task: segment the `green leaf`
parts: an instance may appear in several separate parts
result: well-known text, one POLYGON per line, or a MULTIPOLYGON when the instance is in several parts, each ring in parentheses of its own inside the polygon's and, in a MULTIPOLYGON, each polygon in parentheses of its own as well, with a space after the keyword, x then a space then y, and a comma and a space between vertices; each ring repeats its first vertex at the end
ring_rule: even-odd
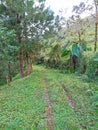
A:
POLYGON ((80 46, 77 44, 73 44, 72 47, 72 55, 76 55, 74 56, 80 57, 80 51, 81 53, 80 46))
POLYGON ((70 43, 69 39, 68 41, 65 45, 62 50, 62 54, 64 52, 70 43))
POLYGON ((98 58, 95 58, 94 61, 97 62, 98 62, 98 58))
POLYGON ((70 43, 69 39, 68 41, 64 47, 63 46, 61 57, 62 57, 66 56, 70 54, 70 50, 68 50, 66 49, 70 43))
POLYGON ((62 57, 66 56, 70 54, 70 50, 66 50, 62 52, 61 57, 62 57))

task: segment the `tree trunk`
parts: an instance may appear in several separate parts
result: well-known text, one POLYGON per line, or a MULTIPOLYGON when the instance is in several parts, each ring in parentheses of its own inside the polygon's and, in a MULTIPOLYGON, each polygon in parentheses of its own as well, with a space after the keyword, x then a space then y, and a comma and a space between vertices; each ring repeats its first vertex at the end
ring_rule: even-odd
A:
POLYGON ((9 75, 8 73, 10 81, 12 81, 11 70, 10 63, 9 61, 8 67, 8 71, 9 75))
POLYGON ((97 21, 95 24, 95 38, 94 49, 94 53, 96 51, 97 45, 97 21))
POLYGON ((26 53, 26 60, 27 66, 29 63, 29 57, 27 51, 26 53))
POLYGON ((95 6, 95 12, 96 10, 95 14, 96 12, 95 23, 95 39, 94 48, 94 52, 96 52, 97 46, 97 35, 98 31, 97 33, 98 21, 98 1, 94 0, 95 6))
POLYGON ((6 81, 8 86, 12 85, 10 83, 10 78, 8 74, 6 76, 6 81))
POLYGON ((10 63, 9 61, 8 68, 8 74, 6 76, 6 81, 8 86, 12 85, 9 83, 12 81, 11 72, 10 63))
POLYGON ((33 70, 31 62, 29 65, 28 63, 28 69, 25 73, 24 71, 24 77, 25 77, 31 74, 32 72, 32 68, 33 70))
MULTIPOLYGON (((17 14, 17 18, 18 30, 17 34, 18 36, 18 41, 21 47, 22 41, 21 32, 20 24, 21 22, 20 16, 21 15, 17 14)), ((20 73, 21 77, 24 77, 24 73, 23 62, 23 53, 21 48, 20 49, 19 55, 20 69, 20 73)))
POLYGON ((20 73, 21 77, 24 77, 24 73, 23 64, 23 54, 21 48, 19 54, 20 67, 20 73))
POLYGON ((72 57, 72 65, 75 72, 76 68, 76 67, 78 63, 78 57, 74 55, 72 57))

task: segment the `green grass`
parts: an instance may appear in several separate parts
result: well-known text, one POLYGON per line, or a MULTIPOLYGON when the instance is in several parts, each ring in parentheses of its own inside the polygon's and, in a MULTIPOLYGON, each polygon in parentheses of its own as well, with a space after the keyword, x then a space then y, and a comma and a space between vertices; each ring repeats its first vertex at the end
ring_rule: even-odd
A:
POLYGON ((0 130, 21 130, 33 130, 39 129, 46 130, 46 122, 44 121, 45 115, 45 106, 44 87, 42 83, 43 73, 43 68, 35 67, 35 69, 31 76, 29 76, 23 79, 19 79, 13 82, 12 83, 11 87, 5 86, 0 90, 0 130))
POLYGON ((46 111, 45 88, 45 84, 43 83, 43 79, 46 78, 46 80, 49 91, 50 100, 52 104, 52 108, 53 120, 54 130, 81 130, 82 125, 84 130, 98 130, 98 111, 94 107, 92 104, 93 94, 89 92, 91 92, 98 88, 98 84, 85 82, 80 77, 73 74, 62 74, 57 70, 51 69, 47 69, 45 73, 45 68, 41 66, 34 66, 34 68, 33 73, 29 76, 23 79, 18 79, 18 75, 14 81, 13 81, 11 86, 9 88, 7 85, 3 86, 0 86, 0 130, 47 130, 46 117, 46 111), (72 97, 76 104, 76 108, 77 112, 75 113, 74 114, 74 110, 70 107, 68 98, 62 87, 62 83, 70 93, 71 92, 72 97))
POLYGON ((92 83, 88 83, 81 80, 80 79, 82 78, 73 74, 64 74, 66 75, 61 74, 57 71, 56 73, 55 70, 50 70, 50 73, 48 73, 47 80, 49 84, 50 96, 51 102, 56 102, 56 105, 53 106, 54 119, 55 125, 55 130, 80 130, 80 126, 84 127, 83 128, 83 129, 90 130, 97 130, 98 128, 98 111, 96 111, 92 105, 92 100, 93 96, 91 92, 95 90, 94 89, 98 88, 98 84, 92 83), (62 86, 62 83, 66 88, 70 93, 71 93, 72 97, 76 104, 76 108, 75 108, 77 112, 75 114, 69 105, 68 101, 68 97, 66 97, 66 93, 63 90, 61 86, 62 86))

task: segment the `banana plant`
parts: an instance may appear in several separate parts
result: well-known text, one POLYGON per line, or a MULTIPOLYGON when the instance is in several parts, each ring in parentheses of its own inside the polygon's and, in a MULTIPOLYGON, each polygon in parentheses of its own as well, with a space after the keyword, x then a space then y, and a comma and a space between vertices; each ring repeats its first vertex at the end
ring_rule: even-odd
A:
POLYGON ((84 50, 81 44, 80 44, 76 42, 76 44, 74 41, 74 44, 71 44, 71 42, 69 40, 65 45, 62 50, 61 57, 67 56, 70 55, 71 59, 71 66, 73 70, 75 70, 79 60, 81 56, 82 51, 84 50))
POLYGON ((67 56, 67 55, 71 54, 73 56, 74 55, 79 58, 81 54, 82 49, 81 45, 80 45, 76 43, 74 43, 71 48, 72 49, 67 49, 70 45, 70 41, 68 41, 64 47, 63 46, 61 57, 67 56))

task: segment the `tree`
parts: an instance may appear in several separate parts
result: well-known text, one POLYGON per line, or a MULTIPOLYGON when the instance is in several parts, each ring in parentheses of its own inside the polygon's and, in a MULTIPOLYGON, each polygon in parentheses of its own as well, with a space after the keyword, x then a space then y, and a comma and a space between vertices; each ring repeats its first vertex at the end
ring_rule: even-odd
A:
POLYGON ((78 10, 82 10, 81 13, 88 11, 90 11, 88 12, 92 15, 90 16, 93 16, 94 21, 95 25, 95 32, 94 36, 95 34, 94 47, 94 51, 98 50, 97 49, 97 47, 98 35, 97 37, 98 31, 98 0, 93 0, 93 3, 90 4, 88 3, 85 4, 84 2, 79 3, 83 6, 79 8, 79 6, 74 6, 74 11, 78 12, 78 10), (77 7, 78 7, 78 8, 77 9, 77 7))
POLYGON ((94 50, 95 52, 97 48, 97 44, 98 38, 97 36, 98 32, 98 0, 94 0, 95 8, 95 39, 94 50))
MULTIPOLYGON (((13 30, 8 31, 8 30, 7 28, 2 26, 1 24, 0 27, 0 78, 2 83, 4 78, 5 79, 6 76, 8 76, 11 82, 12 78, 12 76, 11 71, 12 73, 11 67, 14 63, 14 54, 17 50, 18 49, 16 45, 15 47, 15 31, 13 30)), ((1 18, 0 21, 1 22, 2 22, 1 18)))
MULTIPOLYGON (((28 64, 29 62, 27 61, 31 61, 32 57, 33 57, 34 53, 37 53, 39 46, 42 41, 46 36, 46 35, 50 36, 54 31, 58 31, 57 26, 57 25, 59 22, 60 21, 58 16, 56 17, 54 17, 54 15, 53 11, 48 8, 45 7, 45 0, 40 0, 36 2, 33 0, 15 0, 17 1, 11 0, 2 0, 0 4, 0 5, 2 8, 1 15, 0 15, 3 19, 4 26, 7 26, 9 30, 11 29, 15 29, 16 31, 16 39, 17 43, 19 46, 19 55, 20 69, 20 73, 21 77, 24 77, 25 74, 24 69, 25 57, 28 64)), ((27 68, 26 66, 25 68, 27 68)), ((31 62, 30 63, 31 65, 31 62)))
POLYGON ((81 44, 75 43, 72 44, 72 47, 70 41, 69 41, 65 44, 65 46, 63 47, 63 49, 62 49, 62 54, 61 55, 63 58, 64 56, 70 55, 70 67, 71 67, 72 71, 75 71, 78 64, 79 63, 79 60, 81 56, 82 48, 81 44), (69 47, 70 47, 70 50, 69 47), (71 46, 71 47, 70 46, 71 46))
POLYGON ((60 44, 56 43, 56 44, 52 46, 49 54, 48 64, 52 67, 59 67, 61 59, 61 48, 60 44))

